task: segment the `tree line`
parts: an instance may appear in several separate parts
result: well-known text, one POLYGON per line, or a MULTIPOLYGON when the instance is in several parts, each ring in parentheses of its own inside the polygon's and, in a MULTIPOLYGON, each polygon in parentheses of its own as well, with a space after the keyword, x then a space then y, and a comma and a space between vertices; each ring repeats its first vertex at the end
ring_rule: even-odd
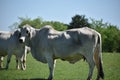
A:
POLYGON ((115 25, 113 25, 109 23, 104 23, 102 19, 101 20, 97 20, 90 18, 90 21, 87 20, 89 19, 84 16, 86 15, 76 15, 71 18, 72 19, 70 23, 68 24, 63 23, 56 21, 43 21, 43 19, 39 17, 34 19, 28 18, 29 17, 23 18, 24 17, 19 17, 19 22, 15 22, 14 24, 10 26, 11 29, 20 28, 24 25, 27 24, 28 24, 35 28, 40 28, 46 25, 50 25, 55 29, 61 31, 69 29, 76 28, 88 27, 92 28, 96 30, 100 33, 101 33, 102 39, 102 51, 105 52, 120 52, 120 32, 119 28, 115 25))

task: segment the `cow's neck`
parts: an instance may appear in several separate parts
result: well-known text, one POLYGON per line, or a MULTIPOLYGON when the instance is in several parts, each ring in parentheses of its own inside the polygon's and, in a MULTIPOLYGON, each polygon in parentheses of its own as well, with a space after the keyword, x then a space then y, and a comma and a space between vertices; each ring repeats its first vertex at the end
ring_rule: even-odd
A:
POLYGON ((39 38, 36 38, 38 33, 38 30, 34 30, 33 32, 32 30, 32 35, 29 42, 31 43, 29 43, 31 48, 33 47, 34 48, 36 44, 37 46, 39 38))

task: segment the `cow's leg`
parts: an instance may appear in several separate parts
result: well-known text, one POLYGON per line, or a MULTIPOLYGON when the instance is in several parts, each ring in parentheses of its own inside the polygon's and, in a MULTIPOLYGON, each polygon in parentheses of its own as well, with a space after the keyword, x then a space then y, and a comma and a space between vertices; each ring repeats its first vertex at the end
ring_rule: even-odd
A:
POLYGON ((20 69, 19 65, 19 61, 17 55, 16 57, 16 69, 20 69))
POLYGON ((47 58, 47 60, 50 72, 48 79, 48 80, 52 80, 54 75, 54 70, 56 62, 56 60, 54 60, 51 58, 47 58))
POLYGON ((89 72, 87 80, 91 80, 92 78, 93 71, 95 66, 95 63, 92 55, 88 56, 90 57, 86 57, 87 61, 89 65, 89 72))
POLYGON ((11 52, 8 52, 8 54, 6 66, 6 71, 8 69, 11 58, 12 54, 11 52))
POLYGON ((26 70, 26 57, 27 51, 27 47, 25 45, 25 48, 24 48, 22 53, 20 54, 24 53, 21 59, 21 66, 22 70, 26 70))
POLYGON ((4 68, 3 67, 3 61, 4 57, 0 56, 0 69, 4 68))
POLYGON ((26 70, 26 66, 25 61, 23 58, 23 56, 20 61, 21 67, 22 70, 26 70))
POLYGON ((2 60, 1 59, 2 57, 0 55, 0 70, 2 67, 2 60))
POLYGON ((26 68, 26 61, 27 60, 23 59, 23 64, 25 70, 26 68))
POLYGON ((23 58, 22 63, 22 70, 26 70, 26 59, 23 58))
POLYGON ((26 68, 26 61, 27 49, 25 49, 25 53, 23 57, 23 64, 25 70, 26 68))

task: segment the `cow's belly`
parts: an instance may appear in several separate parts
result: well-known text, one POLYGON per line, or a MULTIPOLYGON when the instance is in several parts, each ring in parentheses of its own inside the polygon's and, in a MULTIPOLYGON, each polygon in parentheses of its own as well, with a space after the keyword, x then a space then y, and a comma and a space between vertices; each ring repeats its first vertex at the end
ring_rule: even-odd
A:
POLYGON ((0 48, 0 56, 6 56, 7 55, 7 51, 3 49, 0 48))
POLYGON ((85 57, 79 54, 73 54, 75 55, 64 56, 66 57, 61 57, 60 56, 61 60, 66 61, 70 61, 68 62, 74 64, 75 63, 85 57))
POLYGON ((0 56, 6 56, 7 54, 8 53, 4 51, 0 51, 0 56))
POLYGON ((33 56, 36 60, 42 62, 43 63, 47 63, 46 58, 38 56, 33 56))
POLYGON ((47 63, 45 56, 44 57, 41 53, 37 53, 40 51, 36 51, 36 52, 31 50, 31 53, 34 58, 38 61, 42 62, 43 63, 47 63))

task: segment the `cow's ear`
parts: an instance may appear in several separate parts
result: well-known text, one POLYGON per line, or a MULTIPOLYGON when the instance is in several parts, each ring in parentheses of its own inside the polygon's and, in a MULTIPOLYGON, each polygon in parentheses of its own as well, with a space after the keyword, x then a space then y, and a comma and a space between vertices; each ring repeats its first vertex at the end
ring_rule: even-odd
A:
POLYGON ((34 28, 33 27, 29 27, 28 31, 28 35, 31 39, 34 35, 34 28))

